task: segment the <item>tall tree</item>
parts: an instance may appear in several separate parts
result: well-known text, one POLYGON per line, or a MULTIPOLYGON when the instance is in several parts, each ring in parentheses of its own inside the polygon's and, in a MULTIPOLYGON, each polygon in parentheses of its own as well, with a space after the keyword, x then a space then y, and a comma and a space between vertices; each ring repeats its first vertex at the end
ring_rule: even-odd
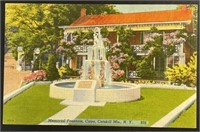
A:
POLYGON ((56 59, 55 55, 51 54, 50 54, 48 59, 47 70, 47 80, 52 81, 58 79, 59 79, 60 75, 59 77, 58 69, 56 67, 56 59))
MULTIPOLYGON (((94 4, 95 5, 87 4, 6 4, 6 36, 8 39, 7 43, 16 57, 16 51, 18 46, 22 46, 25 50, 25 56, 29 56, 33 54, 33 48, 40 48, 41 52, 49 52, 53 53, 57 47, 59 41, 62 37, 63 31, 58 28, 58 26, 65 25, 69 25, 80 16, 80 12, 81 8, 87 8, 87 15, 96 14, 103 14, 116 13, 112 5, 94 4)), ((28 61, 32 59, 31 57, 27 57, 28 61)))
POLYGON ((188 4, 186 5, 177 5, 177 9, 180 9, 185 7, 186 8, 191 9, 193 14, 192 15, 192 20, 193 30, 193 34, 191 34, 190 32, 184 31, 189 35, 188 42, 187 42, 191 47, 193 50, 194 51, 198 50, 197 49, 197 35, 198 37, 197 33, 198 27, 197 29, 198 19, 198 4, 188 4))
MULTIPOLYGON (((156 73, 162 74, 166 67, 166 57, 168 57, 172 55, 172 54, 176 52, 177 53, 179 52, 177 47, 178 47, 182 44, 186 43, 188 38, 188 34, 184 31, 186 30, 179 30, 168 33, 166 33, 163 35, 161 31, 159 31, 156 27, 152 27, 148 34, 145 35, 145 39, 144 40, 146 44, 145 45, 143 48, 143 50, 147 51, 146 56, 142 57, 141 62, 140 60, 137 64, 137 67, 138 75, 143 78, 149 79, 150 78, 156 77, 156 73), (154 58, 156 61, 156 63, 154 65, 156 67, 153 67, 153 62, 152 64, 154 58)), ((159 75, 159 77, 163 77, 161 76, 159 75)))

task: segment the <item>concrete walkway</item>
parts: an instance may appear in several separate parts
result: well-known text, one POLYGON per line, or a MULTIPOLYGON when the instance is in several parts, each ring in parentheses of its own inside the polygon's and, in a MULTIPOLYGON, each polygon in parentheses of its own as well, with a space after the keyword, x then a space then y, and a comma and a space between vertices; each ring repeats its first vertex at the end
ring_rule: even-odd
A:
POLYGON ((90 105, 70 105, 54 115, 50 117, 38 125, 68 125, 68 120, 73 120, 89 106, 90 105))

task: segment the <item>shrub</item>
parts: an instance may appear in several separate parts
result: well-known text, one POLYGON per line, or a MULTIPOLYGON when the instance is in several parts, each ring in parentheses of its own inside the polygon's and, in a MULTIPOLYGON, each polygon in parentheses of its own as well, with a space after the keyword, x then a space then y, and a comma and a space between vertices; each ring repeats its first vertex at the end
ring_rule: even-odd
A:
POLYGON ((60 77, 63 78, 65 76, 79 76, 79 73, 76 71, 70 68, 68 64, 65 66, 61 66, 58 70, 60 77))
POLYGON ((155 72, 152 65, 151 64, 148 58, 147 57, 145 58, 136 64, 136 67, 139 78, 140 77, 143 79, 151 79, 155 77, 155 72))
POLYGON ((128 70, 129 66, 133 63, 134 59, 132 48, 130 44, 130 39, 134 34, 133 30, 129 28, 129 29, 126 28, 122 26, 119 26, 114 29, 119 37, 119 43, 117 43, 113 44, 107 52, 107 57, 110 62, 112 75, 112 79, 115 81, 127 81, 128 70), (117 66, 119 67, 116 67, 117 66))
POLYGON ((66 71, 67 72, 65 67, 63 66, 61 66, 58 70, 59 74, 61 78, 65 75, 66 75, 66 71))
POLYGON ((185 78, 187 75, 188 74, 186 65, 176 65, 178 66, 174 66, 171 68, 167 68, 166 73, 165 71, 166 78, 172 82, 172 83, 176 83, 180 85, 180 84, 184 84, 184 83, 186 80, 186 78, 185 78))
POLYGON ((26 84, 33 81, 41 81, 46 79, 46 71, 42 70, 37 70, 39 71, 36 71, 25 77, 24 76, 23 82, 26 84))
POLYGON ((153 79, 164 80, 165 79, 165 75, 163 71, 155 71, 155 77, 154 75, 153 79))
POLYGON ((124 80, 125 76, 125 74, 124 70, 120 69, 120 67, 118 63, 114 62, 110 62, 111 68, 112 77, 111 75, 112 79, 112 80, 116 81, 120 81, 124 80))
POLYGON ((184 84, 188 86, 194 86, 196 85, 197 71, 196 72, 197 66, 197 57, 196 52, 195 52, 188 63, 189 64, 179 65, 175 66, 171 68, 167 68, 166 73, 165 71, 166 78, 172 82, 173 83, 184 84))
POLYGON ((59 79, 60 75, 59 77, 58 69, 56 67, 56 57, 55 56, 51 54, 51 56, 50 54, 48 58, 47 71, 47 80, 53 81, 54 80, 59 79))
POLYGON ((71 76, 69 75, 73 75, 73 70, 68 66, 70 65, 66 65, 65 67, 66 71, 66 75, 71 76))
POLYGON ((35 71, 39 70, 39 58, 38 58, 36 59, 35 59, 33 67, 33 71, 35 71))

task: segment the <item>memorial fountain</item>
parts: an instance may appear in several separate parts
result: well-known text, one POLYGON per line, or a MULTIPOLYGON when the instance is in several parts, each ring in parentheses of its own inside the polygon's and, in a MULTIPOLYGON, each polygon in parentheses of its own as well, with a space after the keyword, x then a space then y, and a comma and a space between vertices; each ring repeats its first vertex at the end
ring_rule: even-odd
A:
POLYGON ((106 49, 104 45, 100 31, 100 29, 96 27, 94 31, 94 42, 93 46, 88 48, 88 52, 87 53, 88 57, 87 60, 84 60, 83 65, 82 74, 80 78, 80 80, 67 80, 60 82, 54 82, 54 83, 50 85, 50 97, 62 99, 65 99, 65 101, 74 102, 124 102, 136 100, 140 98, 140 87, 137 85, 131 83, 113 82, 112 83, 111 76, 111 68, 109 63, 106 58, 106 49))
POLYGON ((83 73, 81 79, 88 80, 86 79, 93 80, 97 80, 99 84, 100 87, 111 84, 111 70, 110 65, 106 58, 106 50, 102 40, 102 37, 100 33, 100 29, 99 28, 95 28, 94 37, 94 44, 93 46, 88 48, 88 59, 83 62, 83 73))

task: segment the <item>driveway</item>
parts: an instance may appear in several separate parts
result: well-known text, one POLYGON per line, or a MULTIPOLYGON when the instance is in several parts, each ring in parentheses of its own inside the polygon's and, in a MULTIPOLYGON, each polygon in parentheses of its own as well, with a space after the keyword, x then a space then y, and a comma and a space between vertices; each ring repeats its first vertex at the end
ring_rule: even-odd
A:
POLYGON ((11 53, 7 53, 5 54, 4 63, 4 95, 5 95, 19 88, 24 77, 31 73, 31 71, 17 71, 16 68, 16 62, 14 58, 13 58, 11 53))

